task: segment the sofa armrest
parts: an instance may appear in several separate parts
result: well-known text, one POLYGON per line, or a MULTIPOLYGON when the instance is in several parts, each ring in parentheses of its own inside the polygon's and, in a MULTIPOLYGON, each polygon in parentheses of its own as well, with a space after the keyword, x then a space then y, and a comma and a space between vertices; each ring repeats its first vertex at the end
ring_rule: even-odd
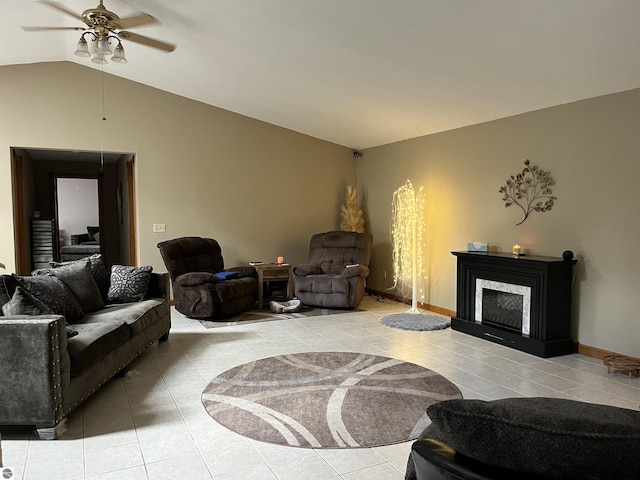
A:
POLYGON ((209 272, 190 272, 179 276, 175 278, 174 283, 181 286, 195 286, 202 285, 208 283, 216 283, 221 280, 214 274, 209 272))
POLYGON ((6 316, 0 322, 0 399, 0 425, 35 425, 39 427, 54 427, 62 418, 63 389, 69 381, 66 328, 64 316, 54 315, 29 316, 6 316))
POLYGON ((366 278, 369 274, 369 269, 367 266, 356 264, 347 264, 341 274, 344 277, 348 278, 357 276, 362 278, 366 278))
POLYGON ((257 277, 257 273, 256 269, 252 266, 237 266, 233 267, 227 268, 222 271, 229 272, 237 272, 240 274, 234 278, 252 277, 257 277))
POLYGON ((320 266, 316 264, 307 263, 305 264, 301 264, 294 267, 294 274, 297 276, 302 276, 322 274, 323 272, 320 266))

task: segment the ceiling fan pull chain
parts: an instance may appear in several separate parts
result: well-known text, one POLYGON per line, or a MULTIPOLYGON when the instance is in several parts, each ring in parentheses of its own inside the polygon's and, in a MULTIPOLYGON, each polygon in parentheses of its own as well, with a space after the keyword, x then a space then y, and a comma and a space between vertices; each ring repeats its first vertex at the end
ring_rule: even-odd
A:
MULTIPOLYGON (((102 121, 106 122, 105 100, 104 77, 104 68, 102 64, 100 66, 100 96, 102 112, 102 121)), ((104 136, 104 123, 100 129, 100 137, 101 135, 100 144, 100 170, 102 171, 104 167, 104 150, 103 146, 104 136)))
POLYGON ((103 65, 100 65, 101 74, 100 77, 100 88, 101 98, 102 116, 102 120, 105 121, 107 120, 106 116, 105 107, 105 100, 104 79, 104 69, 103 65))

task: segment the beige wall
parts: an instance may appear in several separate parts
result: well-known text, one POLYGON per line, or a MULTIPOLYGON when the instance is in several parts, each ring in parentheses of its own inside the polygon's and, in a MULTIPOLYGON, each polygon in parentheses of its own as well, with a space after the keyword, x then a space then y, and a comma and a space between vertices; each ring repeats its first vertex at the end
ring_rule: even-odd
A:
POLYGON ((130 152, 136 155, 138 251, 139 264, 151 264, 155 269, 165 270, 156 245, 160 241, 184 235, 210 236, 219 240, 228 266, 254 260, 273 261, 280 255, 293 264, 307 260, 309 239, 312 233, 339 228, 340 207, 346 186, 355 182, 355 161, 349 149, 113 76, 105 74, 106 122, 100 120, 99 71, 80 65, 65 62, 0 67, 0 224, 0 262, 5 263, 9 272, 14 271, 14 241, 11 184, 10 147, 27 147, 96 151, 102 145, 105 151, 130 152), (152 223, 166 223, 166 234, 152 233, 152 223))
MULTIPOLYGON (((496 250, 508 251, 515 242, 534 254, 560 256, 563 250, 572 249, 578 258, 575 280, 574 339, 582 344, 640 357, 640 322, 636 298, 640 252, 636 247, 640 227, 636 218, 639 205, 640 90, 634 90, 366 150, 357 165, 358 184, 368 230, 375 236, 369 287, 380 290, 390 287, 392 277, 389 228, 392 193, 408 179, 425 188, 427 197, 425 250, 428 276, 422 301, 455 311, 455 259, 449 251, 465 249, 467 241, 486 241, 496 250), (534 213, 522 226, 514 226, 522 218, 514 206, 506 210, 497 191, 508 176, 519 171, 527 158, 552 172, 558 201, 551 213, 534 213)), ((221 241, 227 265, 255 260, 272 260, 280 254, 293 264, 306 260, 308 239, 312 233, 339 227, 339 210, 346 185, 355 182, 356 170, 350 149, 342 147, 109 75, 105 76, 107 122, 100 121, 99 72, 70 62, 0 67, 0 259, 12 272, 14 268, 13 224, 9 152, 10 146, 90 150, 129 152, 136 154, 139 263, 165 269, 155 245, 162 240, 183 235, 207 235, 221 241), (167 223, 166 234, 152 234, 152 223, 167 223)))
POLYGON ((465 250, 468 241, 485 241, 498 251, 510 251, 513 244, 518 243, 533 254, 560 257, 564 250, 572 250, 579 260, 575 270, 574 340, 585 345, 640 357, 640 310, 638 300, 640 262, 638 210, 640 203, 640 88, 628 92, 610 95, 366 150, 358 162, 358 185, 367 198, 367 215, 374 238, 375 250, 369 286, 380 291, 390 287, 392 274, 389 224, 393 191, 409 179, 417 186, 424 186, 427 200, 425 253, 428 276, 424 302, 455 311, 455 258, 449 251, 465 250), (514 226, 523 216, 516 206, 505 208, 498 191, 509 175, 519 173, 526 158, 551 172, 556 182, 552 192, 559 198, 551 212, 532 214, 521 226, 514 226))

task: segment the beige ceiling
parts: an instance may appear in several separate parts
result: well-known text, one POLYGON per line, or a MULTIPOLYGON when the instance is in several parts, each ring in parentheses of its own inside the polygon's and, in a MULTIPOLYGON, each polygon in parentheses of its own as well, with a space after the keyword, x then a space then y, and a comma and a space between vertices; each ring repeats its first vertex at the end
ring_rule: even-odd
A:
MULTIPOLYGON (((131 31, 179 45, 170 55, 123 40, 129 63, 105 65, 106 72, 349 147, 359 149, 379 145, 596 96, 640 87, 640 0, 105 0, 105 6, 123 17, 142 9, 158 18, 162 25, 139 27, 131 31)), ((33 0, 0 0, 0 65, 67 60, 95 68, 91 62, 72 55, 79 35, 75 31, 23 32, 20 25, 79 26, 76 20, 33 0)), ((58 0, 68 8, 77 12, 97 6, 98 0, 58 0)))

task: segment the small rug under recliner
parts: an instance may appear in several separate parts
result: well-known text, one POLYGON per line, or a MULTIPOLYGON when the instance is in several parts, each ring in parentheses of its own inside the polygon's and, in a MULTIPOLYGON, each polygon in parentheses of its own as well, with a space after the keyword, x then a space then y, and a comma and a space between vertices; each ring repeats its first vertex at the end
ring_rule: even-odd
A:
POLYGON ((451 323, 449 318, 440 316, 409 313, 400 313, 385 316, 381 318, 381 323, 386 326, 399 329, 417 331, 429 331, 449 328, 451 323))

